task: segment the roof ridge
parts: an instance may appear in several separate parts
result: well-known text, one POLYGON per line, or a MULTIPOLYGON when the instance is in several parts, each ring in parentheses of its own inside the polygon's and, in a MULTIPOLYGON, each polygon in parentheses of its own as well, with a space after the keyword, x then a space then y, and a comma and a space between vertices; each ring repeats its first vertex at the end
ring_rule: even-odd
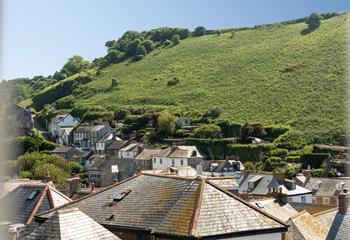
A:
POLYGON ((71 204, 78 202, 87 198, 91 196, 93 196, 97 194, 108 190, 123 183, 135 178, 143 174, 140 174, 142 173, 138 174, 137 174, 131 177, 119 182, 99 191, 95 192, 92 193, 75 200, 71 201, 72 202, 67 203, 55 208, 42 212, 35 216, 41 217, 39 216, 41 216, 51 212, 56 211, 71 204))
POLYGON ((177 179, 188 180, 192 181, 194 180, 198 180, 198 177, 188 177, 182 176, 172 175, 168 175, 153 173, 140 173, 141 175, 152 176, 156 177, 169 178, 177 179))
POLYGON ((334 208, 327 209, 320 212, 318 212, 311 215, 315 217, 316 217, 320 215, 328 213, 333 211, 337 211, 338 209, 338 207, 334 207, 334 208))
POLYGON ((205 180, 205 182, 217 189, 228 195, 232 197, 238 201, 251 208, 257 211, 267 217, 270 218, 275 221, 286 227, 289 227, 289 225, 279 219, 264 211, 263 211, 257 207, 247 202, 241 198, 226 190, 222 188, 214 183, 210 182, 207 180, 205 180))
POLYGON ((196 200, 194 206, 194 210, 193 215, 191 219, 190 224, 189 235, 192 236, 196 236, 198 221, 200 213, 201 205, 203 197, 205 185, 205 180, 202 178, 199 184, 198 190, 197 191, 196 200))
POLYGON ((42 193, 35 204, 33 208, 31 213, 26 222, 26 224, 31 224, 32 220, 39 208, 45 197, 47 193, 47 191, 49 187, 48 185, 47 185, 42 193))

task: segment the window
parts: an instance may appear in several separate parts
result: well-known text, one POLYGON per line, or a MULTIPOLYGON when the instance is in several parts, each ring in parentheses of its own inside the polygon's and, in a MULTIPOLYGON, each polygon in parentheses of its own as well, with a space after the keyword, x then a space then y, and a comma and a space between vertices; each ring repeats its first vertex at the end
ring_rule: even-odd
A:
POLYGON ((302 203, 306 203, 306 196, 301 196, 301 201, 302 203))
POLYGON ((154 163, 156 163, 156 158, 152 159, 154 160, 154 163))
POLYGON ((326 205, 330 205, 330 198, 326 197, 324 197, 323 200, 323 204, 326 205))
POLYGON ((172 165, 175 165, 175 161, 176 160, 172 159, 172 165))
POLYGON ((160 164, 164 163, 163 162, 163 159, 160 159, 160 164))
POLYGON ((181 161, 181 165, 183 165, 184 164, 182 158, 181 161))

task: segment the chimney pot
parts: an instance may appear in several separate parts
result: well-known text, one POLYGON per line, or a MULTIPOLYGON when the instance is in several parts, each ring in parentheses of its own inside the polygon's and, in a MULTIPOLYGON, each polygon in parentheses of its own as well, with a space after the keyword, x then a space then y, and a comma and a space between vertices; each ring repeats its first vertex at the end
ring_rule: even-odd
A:
POLYGON ((343 194, 342 192, 338 197, 338 210, 340 214, 344 214, 346 213, 348 209, 350 204, 350 200, 349 195, 346 191, 346 194, 343 190, 343 194))

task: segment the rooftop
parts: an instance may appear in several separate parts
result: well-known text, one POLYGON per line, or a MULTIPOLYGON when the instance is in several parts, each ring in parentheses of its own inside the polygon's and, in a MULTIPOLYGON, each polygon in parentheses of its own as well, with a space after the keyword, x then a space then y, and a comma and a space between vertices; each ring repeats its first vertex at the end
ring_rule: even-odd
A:
MULTIPOLYGON (((264 233, 268 231, 282 232, 287 230, 287 225, 278 219, 273 217, 214 184, 204 179, 197 178, 168 176, 144 174, 140 174, 117 184, 67 204, 55 210, 76 207, 99 223, 108 226, 123 228, 130 228, 141 230, 155 229, 155 234, 175 235, 184 237, 213 236, 224 234, 238 235, 252 231, 256 233, 264 233)), ((56 211, 50 210, 37 216, 38 220, 52 216, 56 211)))
POLYGON ((96 222, 91 218, 82 212, 77 208, 72 208, 68 209, 55 211, 54 215, 37 228, 30 234, 23 239, 28 240, 40 240, 44 239, 57 240, 79 240, 83 239, 106 240, 121 240, 119 238, 96 222))
POLYGON ((178 158, 182 158, 199 157, 203 157, 195 146, 171 146, 173 147, 169 147, 161 151, 157 157, 161 157, 178 158))
POLYGON ((107 125, 94 125, 92 126, 81 126, 77 127, 74 131, 75 133, 80 132, 78 133, 94 132, 100 131, 102 129, 107 125))
POLYGON ((25 184, 17 187, 16 189, 9 193, 3 198, 0 201, 1 206, 7 208, 9 215, 5 217, 7 221, 10 221, 14 223, 20 223, 31 224, 35 214, 57 207, 70 202, 70 199, 48 184, 25 184))
POLYGON ((159 149, 145 149, 134 159, 137 160, 151 160, 153 156, 160 155, 158 154, 162 151, 159 149))

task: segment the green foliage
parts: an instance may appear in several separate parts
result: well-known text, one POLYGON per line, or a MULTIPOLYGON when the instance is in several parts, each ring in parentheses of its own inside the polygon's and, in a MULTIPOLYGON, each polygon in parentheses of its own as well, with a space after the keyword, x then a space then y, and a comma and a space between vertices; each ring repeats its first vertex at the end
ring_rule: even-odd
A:
POLYGON ((209 119, 214 119, 219 117, 222 113, 223 111, 220 107, 216 106, 209 108, 203 115, 202 118, 205 122, 205 120, 211 118, 209 119))
POLYGON ((254 163, 250 161, 246 161, 244 164, 245 169, 248 170, 254 170, 254 172, 256 168, 255 167, 254 163))
POLYGON ((180 36, 178 35, 174 35, 171 40, 174 46, 175 45, 176 45, 180 43, 180 36))
POLYGON ((321 24, 321 19, 322 19, 321 15, 320 15, 317 13, 313 13, 305 20, 307 21, 305 21, 309 28, 310 29, 314 29, 318 28, 321 24))
POLYGON ((42 180, 49 176, 51 177, 54 183, 58 183, 63 185, 68 177, 72 169, 68 161, 60 156, 54 155, 49 155, 41 153, 34 152, 32 153, 28 153, 18 158, 18 163, 20 167, 20 175, 28 177, 28 178, 42 180))
POLYGON ((242 125, 229 120, 221 120, 216 123, 220 128, 221 128, 222 132, 224 138, 235 137, 239 137, 240 135, 242 125))
POLYGON ((321 177, 324 171, 324 169, 323 168, 320 168, 316 169, 311 169, 311 176, 314 177, 321 177))
POLYGON ((324 162, 326 160, 330 158, 330 154, 328 153, 309 153, 301 156, 300 161, 302 163, 302 167, 306 169, 309 165, 313 168, 320 168, 324 162))
POLYGON ((172 115, 166 112, 163 112, 159 114, 159 115, 157 123, 157 134, 160 136, 164 137, 173 135, 176 125, 176 118, 172 115))
POLYGON ((181 81, 177 78, 175 77, 167 81, 167 86, 175 86, 181 81))
POLYGON ((289 131, 290 129, 290 127, 283 125, 268 125, 270 126, 265 126, 264 129, 266 133, 266 136, 265 134, 264 138, 270 140, 274 140, 280 136, 281 135, 289 131))
POLYGON ((237 139, 235 138, 226 138, 212 139, 192 138, 188 138, 187 141, 188 144, 197 146, 204 154, 212 158, 213 159, 225 159, 227 155, 231 155, 231 153, 229 145, 231 144, 235 144, 237 139))
POLYGON ((274 149, 270 152, 271 157, 272 156, 280 157, 284 159, 289 153, 290 152, 286 149, 278 148, 274 149))
POLYGON ((289 167, 284 169, 284 175, 287 177, 285 178, 292 179, 296 176, 299 171, 301 166, 299 165, 301 164, 297 164, 293 165, 289 167))
POLYGON ((24 170, 25 171, 21 171, 19 174, 19 177, 22 178, 24 178, 33 179, 33 175, 30 171, 24 170))
POLYGON ((73 96, 66 96, 68 97, 60 98, 60 99, 56 101, 55 106, 56 109, 70 109, 74 108, 74 100, 73 96))
POLYGON ((194 37, 197 37, 205 35, 206 31, 206 28, 202 26, 197 26, 199 27, 196 27, 192 34, 194 37))
POLYGON ((240 160, 245 161, 257 161, 261 159, 263 153, 267 151, 269 151, 274 148, 274 144, 229 144, 228 147, 229 154, 233 156, 237 156, 240 160))
POLYGON ((274 142, 275 143, 277 147, 282 148, 288 149, 290 150, 299 149, 306 145, 307 144, 307 140, 303 132, 299 131, 291 130, 279 136, 274 142))
POLYGON ((67 63, 63 66, 60 72, 62 74, 68 77, 80 72, 91 67, 91 63, 83 59, 81 56, 76 55, 68 59, 67 63))
POLYGON ((114 78, 113 77, 111 84, 111 88, 117 87, 118 85, 118 81, 114 78))
POLYGON ((46 140, 39 132, 33 129, 30 135, 21 137, 17 137, 12 140, 13 144, 21 146, 23 148, 23 152, 34 152, 40 150, 38 151, 52 150, 58 145, 54 143, 46 140))
POLYGON ((203 138, 208 139, 219 138, 222 136, 221 132, 221 128, 218 126, 214 124, 206 124, 208 125, 203 125, 199 127, 195 130, 194 135, 197 138, 203 138))
MULTIPOLYGON (((151 35, 140 34, 135 36, 144 40, 150 40, 157 47, 141 60, 132 64, 122 61, 104 68, 102 73, 84 86, 93 90, 74 95, 75 106, 107 106, 111 109, 143 108, 149 111, 160 110, 174 114, 178 112, 187 112, 189 117, 197 118, 198 112, 203 113, 211 106, 218 106, 223 110, 219 120, 231 120, 239 123, 258 122, 264 125, 288 125, 295 131, 303 131, 306 143, 319 143, 340 144, 345 142, 346 123, 347 119, 346 108, 346 90, 347 83, 344 78, 346 71, 344 37, 346 29, 345 14, 322 21, 320 28, 310 34, 303 35, 299 34, 305 27, 305 19, 290 21, 286 23, 250 29, 236 29, 234 39, 230 39, 232 29, 222 33, 221 37, 208 36, 188 38, 175 47, 163 48, 162 42, 150 37, 158 35, 153 31, 151 35), (182 82, 175 87, 168 88, 166 82, 176 75, 182 82), (119 87, 110 91, 103 91, 111 85, 111 79, 118 75, 119 87), (291 71, 284 72, 280 70, 299 65, 291 71)), ((24 94, 31 96, 27 79, 22 85, 24 94)), ((122 43, 118 43, 117 49, 122 49, 122 43)), ((161 37, 167 35, 165 30, 161 37)), ((27 99, 25 104, 31 101, 27 99)))
POLYGON ((80 173, 84 172, 84 169, 82 165, 77 162, 71 161, 73 162, 69 162, 69 166, 71 170, 71 173, 80 173))

